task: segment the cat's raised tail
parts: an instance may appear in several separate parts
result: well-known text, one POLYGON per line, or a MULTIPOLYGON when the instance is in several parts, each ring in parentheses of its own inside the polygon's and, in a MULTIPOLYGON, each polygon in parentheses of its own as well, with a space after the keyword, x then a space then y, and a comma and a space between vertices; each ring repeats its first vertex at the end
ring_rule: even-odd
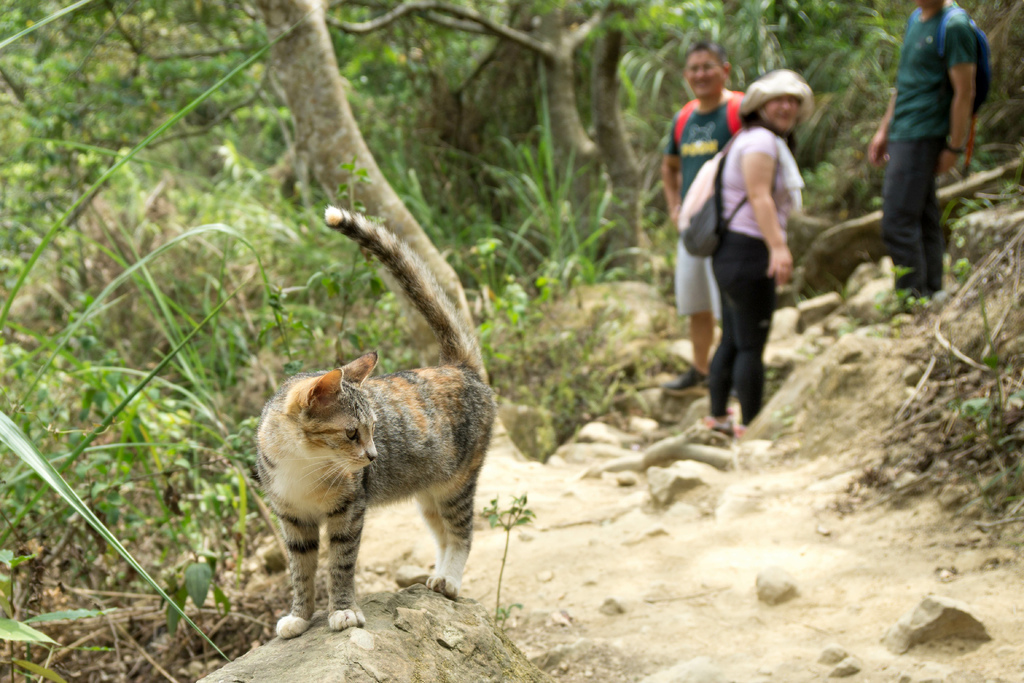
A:
POLYGON ((408 298, 427 321, 440 346, 440 364, 445 365, 465 365, 482 377, 484 373, 482 357, 476 338, 448 296, 441 288, 422 259, 406 243, 385 227, 361 215, 331 206, 325 210, 325 221, 328 227, 343 234, 376 256, 401 285, 408 298))

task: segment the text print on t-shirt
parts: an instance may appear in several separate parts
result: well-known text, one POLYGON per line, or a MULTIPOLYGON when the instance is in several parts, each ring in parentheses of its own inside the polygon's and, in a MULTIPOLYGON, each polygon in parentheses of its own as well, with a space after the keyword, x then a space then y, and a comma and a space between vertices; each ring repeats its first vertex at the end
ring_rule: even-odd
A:
POLYGON ((681 156, 695 156, 712 155, 716 154, 719 148, 717 140, 713 139, 713 135, 715 131, 716 125, 713 121, 701 126, 691 122, 686 128, 686 135, 687 141, 681 145, 680 152, 681 156))

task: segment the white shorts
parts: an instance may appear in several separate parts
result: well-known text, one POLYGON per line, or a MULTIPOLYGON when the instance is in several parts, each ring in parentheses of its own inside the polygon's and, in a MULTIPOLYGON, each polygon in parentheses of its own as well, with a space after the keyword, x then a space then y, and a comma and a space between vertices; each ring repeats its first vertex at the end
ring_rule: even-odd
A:
POLYGON ((675 290, 677 313, 682 316, 711 310, 717 320, 721 318, 721 307, 719 291, 713 274, 711 258, 695 257, 686 250, 680 238, 677 243, 677 254, 675 276, 675 290))

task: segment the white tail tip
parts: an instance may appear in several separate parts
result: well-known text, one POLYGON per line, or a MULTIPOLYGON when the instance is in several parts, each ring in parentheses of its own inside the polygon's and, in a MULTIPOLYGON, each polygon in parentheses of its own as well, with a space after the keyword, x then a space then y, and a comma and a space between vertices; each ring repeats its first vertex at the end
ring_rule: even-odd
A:
POLYGON ((329 205, 325 211, 325 221, 328 226, 335 227, 345 220, 346 214, 343 210, 329 205))

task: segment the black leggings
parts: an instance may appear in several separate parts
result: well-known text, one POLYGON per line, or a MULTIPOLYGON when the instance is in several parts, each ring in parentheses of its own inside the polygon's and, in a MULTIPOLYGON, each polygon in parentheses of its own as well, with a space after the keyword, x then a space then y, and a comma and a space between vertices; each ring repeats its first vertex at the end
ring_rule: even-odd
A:
POLYGON ((709 387, 712 415, 718 417, 726 415, 730 389, 734 387, 741 406, 743 424, 748 424, 761 409, 764 389, 764 369, 762 357, 769 333, 776 302, 775 281, 766 276, 769 259, 767 246, 763 240, 729 231, 725 235, 719 248, 713 258, 713 271, 719 287, 722 303, 722 338, 710 366, 709 387))

